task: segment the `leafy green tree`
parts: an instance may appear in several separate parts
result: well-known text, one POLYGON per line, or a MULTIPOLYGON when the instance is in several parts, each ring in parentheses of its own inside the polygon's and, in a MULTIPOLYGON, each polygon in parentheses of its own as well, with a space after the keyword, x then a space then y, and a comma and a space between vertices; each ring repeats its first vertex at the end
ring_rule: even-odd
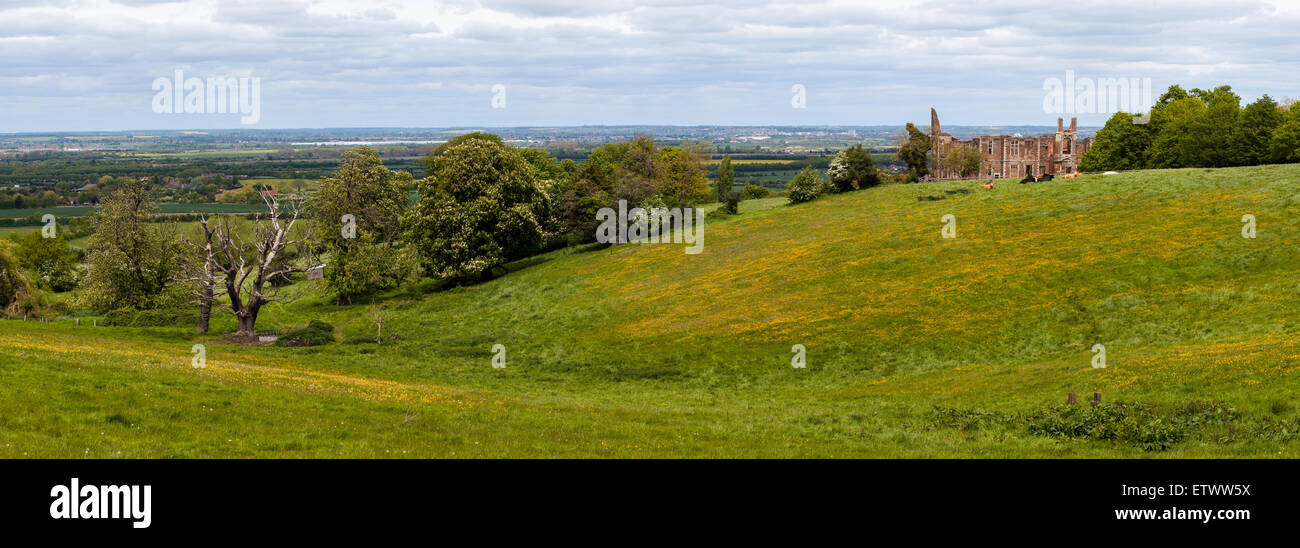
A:
POLYGON ((551 208, 550 198, 537 180, 533 167, 514 149, 492 139, 475 138, 466 140, 443 150, 428 162, 430 176, 418 182, 420 199, 408 217, 410 240, 418 249, 426 267, 434 275, 444 279, 465 280, 481 277, 495 267, 538 251, 550 232, 550 220, 546 217, 551 208))
POLYGON ((565 186, 572 177, 572 167, 568 167, 543 150, 532 148, 526 148, 517 150, 534 169, 538 182, 552 194, 565 186))
POLYGON ((902 137, 896 157, 906 163, 913 179, 918 180, 928 174, 928 155, 932 145, 930 137, 911 123, 907 123, 905 133, 902 137))
POLYGON ((787 197, 791 203, 801 203, 810 201, 833 189, 832 185, 809 165, 793 177, 786 187, 787 197))
POLYGON ((78 256, 70 250, 66 239, 61 232, 52 238, 45 238, 39 230, 25 234, 17 239, 18 246, 17 255, 20 266, 32 273, 33 279, 40 288, 56 292, 68 291, 76 287, 78 273, 77 268, 78 256))
POLYGON ((401 221, 408 204, 407 193, 412 184, 410 173, 387 170, 376 151, 368 146, 345 153, 334 175, 321 181, 318 189, 306 204, 311 234, 327 256, 324 274, 325 285, 336 294, 338 304, 351 304, 353 297, 394 287, 409 274, 401 248, 401 221), (345 215, 350 221, 345 225, 345 215))
POLYGON ((1197 133, 1207 110, 1205 103, 1198 98, 1188 96, 1152 110, 1152 121, 1156 130, 1148 155, 1148 168, 1168 168, 1193 167, 1201 164, 1204 160, 1200 155, 1200 145, 1203 139, 1197 133))
POLYGON ((1152 110, 1149 130, 1153 133, 1152 143, 1147 154, 1148 167, 1157 168, 1202 167, 1218 167, 1230 165, 1233 161, 1229 147, 1229 137, 1240 111, 1240 97, 1227 86, 1206 90, 1195 88, 1186 93, 1177 85, 1171 87, 1152 110))
POLYGON ((626 151, 624 146, 617 144, 606 144, 592 151, 587 160, 577 167, 572 179, 560 191, 557 207, 562 224, 562 229, 572 243, 587 243, 595 241, 595 231, 598 224, 596 213, 601 208, 610 206, 614 201, 614 189, 617 183, 617 171, 626 151))
POLYGON ((963 178, 968 178, 977 176, 986 158, 985 154, 976 147, 961 146, 950 149, 941 160, 944 169, 952 172, 963 178))
POLYGON ((1278 105, 1271 97, 1265 95, 1243 109, 1234 126, 1229 137, 1229 146, 1233 163, 1240 165, 1257 165, 1268 160, 1270 143, 1273 134, 1282 121, 1283 117, 1278 105))
POLYGON ((743 199, 760 199, 765 198, 771 193, 767 188, 753 184, 746 184, 741 191, 743 199))
POLYGON ((858 144, 838 153, 831 162, 827 172, 827 176, 836 192, 844 192, 879 185, 881 181, 870 154, 866 152, 862 145, 858 144))
POLYGON ((1270 140, 1268 160, 1279 163, 1285 162, 1290 163, 1300 161, 1300 107, 1293 105, 1284 113, 1282 122, 1274 132, 1270 140))
POLYGON ((715 187, 715 198, 721 203, 724 199, 726 194, 732 190, 735 184, 734 168, 733 168, 730 155, 724 155, 718 166, 715 187))
POLYGON ((17 252, 17 243, 0 239, 0 309, 10 316, 14 316, 22 313, 21 308, 22 300, 33 291, 31 282, 21 267, 17 252))
POLYGON ((660 149, 656 158, 655 167, 659 189, 658 193, 669 207, 691 207, 700 202, 705 201, 708 195, 707 178, 702 167, 702 162, 698 155, 684 148, 671 146, 660 149))
POLYGON ((150 223, 150 217, 157 209, 142 182, 129 180, 122 183, 118 189, 104 198, 92 221, 93 233, 87 245, 87 273, 79 283, 86 304, 97 311, 121 308, 145 309, 170 304, 168 287, 179 266, 181 249, 173 226, 162 223, 150 223))
POLYGON ((1145 157, 1151 142, 1151 135, 1147 124, 1133 124, 1133 115, 1125 112, 1118 112, 1111 117, 1097 134, 1092 145, 1083 156, 1080 163, 1080 171, 1091 172, 1098 171, 1143 169, 1147 163, 1145 157))

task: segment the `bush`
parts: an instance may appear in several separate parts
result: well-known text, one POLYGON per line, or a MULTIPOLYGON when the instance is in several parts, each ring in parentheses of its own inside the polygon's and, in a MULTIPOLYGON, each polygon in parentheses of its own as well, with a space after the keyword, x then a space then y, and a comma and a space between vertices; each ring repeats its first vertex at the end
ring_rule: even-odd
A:
POLYGON ((720 209, 724 210, 729 214, 734 215, 738 213, 738 206, 741 199, 741 193, 734 191, 728 191, 723 194, 721 202, 722 206, 720 209))
POLYGON ((746 200, 755 199, 761 199, 769 196, 770 192, 767 188, 752 184, 746 184, 741 191, 742 198, 746 200))
POLYGON ((325 322, 313 319, 306 327, 290 331, 279 338, 276 342, 276 346, 298 347, 309 346, 317 346, 335 342, 333 326, 325 322))
POLYGON ((792 178, 786 188, 786 192, 791 203, 801 203, 813 200, 829 190, 829 182, 818 174, 812 167, 807 167, 792 178))

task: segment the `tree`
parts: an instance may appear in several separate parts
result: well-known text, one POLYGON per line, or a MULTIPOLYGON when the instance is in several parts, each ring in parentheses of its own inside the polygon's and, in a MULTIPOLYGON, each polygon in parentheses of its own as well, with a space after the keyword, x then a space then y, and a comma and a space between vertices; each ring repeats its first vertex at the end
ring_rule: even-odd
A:
POLYGON ((976 147, 959 146, 951 149, 940 159, 941 166, 947 171, 955 173, 962 178, 969 178, 978 175, 986 158, 984 153, 976 147))
POLYGON ((30 232, 18 238, 17 256, 20 266, 33 274, 33 281, 41 288, 56 292, 63 292, 76 288, 78 256, 70 250, 65 236, 61 233, 52 238, 44 238, 41 232, 30 232))
POLYGON ((166 291, 179 265, 179 247, 173 225, 150 222, 150 217, 157 209, 141 181, 127 180, 114 192, 103 199, 92 221, 93 233, 88 242, 86 262, 88 270, 79 285, 84 292, 83 297, 91 308, 109 310, 124 307, 142 309, 163 305, 169 296, 166 291))
POLYGON ((557 207, 563 230, 572 243, 586 243, 595 241, 595 230, 598 225, 596 214, 600 208, 607 207, 615 202, 613 195, 616 179, 617 164, 621 162, 621 155, 617 144, 606 144, 592 151, 587 160, 577 167, 572 180, 560 189, 557 207))
POLYGON ((809 165, 793 177, 786 187, 787 195, 791 203, 801 203, 813 200, 832 189, 830 182, 820 176, 818 172, 809 165))
POLYGON ((183 261, 176 280, 190 286, 194 303, 200 308, 196 323, 195 334, 208 333, 212 307, 215 297, 225 292, 217 276, 217 251, 214 240, 218 227, 205 215, 200 215, 199 220, 204 239, 200 242, 181 237, 183 244, 189 249, 190 255, 189 260, 183 261))
POLYGON ((551 194, 565 186, 571 178, 572 174, 564 163, 558 161, 546 151, 534 148, 525 148, 517 150, 534 169, 538 182, 551 194))
POLYGON ((0 240, 0 310, 11 316, 21 313, 22 303, 25 297, 32 293, 33 289, 30 281, 23 271, 16 253, 16 244, 5 240, 0 240))
POLYGON ((913 179, 918 180, 928 174, 928 154, 932 145, 930 137, 920 130, 913 123, 907 123, 904 134, 900 136, 900 143, 897 154, 897 158, 906 163, 913 179))
POLYGON ((1300 161, 1300 108, 1293 105, 1284 114, 1283 121, 1274 132, 1269 142, 1269 160, 1273 162, 1295 162, 1300 161))
MULTIPOLYGON (((687 148, 669 146, 659 150, 653 161, 648 180, 652 187, 657 187, 657 193, 668 207, 693 207, 696 203, 705 201, 708 196, 707 177, 703 171, 701 157, 687 148)), ((636 166, 640 162, 634 157, 630 157, 636 166)), ((639 150, 633 147, 633 152, 639 150)))
POLYGON ((730 155, 724 155, 718 166, 715 187, 715 198, 720 202, 724 201, 726 193, 730 192, 733 188, 735 184, 734 168, 733 168, 730 155))
POLYGON ((1147 163, 1145 157, 1151 142, 1151 134, 1147 125, 1133 123, 1133 115, 1125 112, 1118 112, 1111 117, 1097 134, 1092 145, 1081 159, 1079 170, 1089 172, 1111 170, 1122 170, 1143 169, 1147 163))
POLYGON ((1153 139, 1147 154, 1147 167, 1156 168, 1200 167, 1220 167, 1233 163, 1227 140, 1240 110, 1240 97, 1231 91, 1230 86, 1221 86, 1212 90, 1193 89, 1187 93, 1177 86, 1172 86, 1152 110, 1150 123, 1153 139))
POLYGON ((1283 116, 1279 110, 1279 106, 1268 94, 1248 105, 1243 109, 1234 126, 1229 137, 1229 146, 1233 163, 1240 165, 1257 165, 1268 160, 1270 155, 1270 144, 1273 133, 1282 122, 1283 116))
POLYGON ((1152 122, 1156 131, 1147 156, 1149 168, 1167 168, 1194 167, 1204 163, 1199 148, 1202 139, 1196 133, 1201 120, 1206 114, 1206 104, 1198 98, 1189 96, 1152 109, 1152 122))
POLYGON ((863 149, 862 145, 858 144, 838 153, 831 162, 827 172, 827 176, 836 192, 844 192, 856 189, 863 189, 880 184, 880 178, 870 154, 863 149))
POLYGON ((375 325, 377 329, 376 343, 381 345, 383 340, 382 329, 383 325, 387 320, 390 315, 390 311, 381 306, 372 303, 367 312, 367 316, 375 325))
POLYGON ((550 198, 536 179, 534 170, 518 152, 498 141, 480 138, 467 140, 444 150, 428 162, 430 176, 418 182, 420 199, 408 217, 410 240, 418 249, 427 269, 434 275, 446 279, 462 280, 480 277, 495 267, 536 252, 551 232, 550 198))
POLYGON ((408 275, 401 249, 401 219, 407 209, 407 192, 413 183, 410 173, 387 170, 376 151, 369 147, 361 147, 344 154, 341 164, 332 176, 324 179, 305 206, 313 239, 328 256, 324 277, 326 287, 336 294, 338 304, 351 304, 353 296, 394 287, 408 275))
POLYGON ((269 218, 256 223, 251 240, 242 237, 229 218, 222 218, 215 233, 216 254, 214 265, 225 287, 225 293, 229 300, 227 310, 237 317, 238 325, 237 336, 250 337, 255 334, 255 325, 261 309, 268 304, 285 300, 270 282, 274 278, 303 270, 302 266, 277 262, 277 258, 287 250, 304 242, 306 238, 292 239, 294 227, 302 210, 301 203, 292 202, 288 219, 282 219, 281 205, 276 197, 267 194, 264 199, 269 211, 269 218))
POLYGON ((767 188, 753 184, 746 184, 743 188, 741 192, 743 199, 760 199, 765 198, 771 193, 767 188))

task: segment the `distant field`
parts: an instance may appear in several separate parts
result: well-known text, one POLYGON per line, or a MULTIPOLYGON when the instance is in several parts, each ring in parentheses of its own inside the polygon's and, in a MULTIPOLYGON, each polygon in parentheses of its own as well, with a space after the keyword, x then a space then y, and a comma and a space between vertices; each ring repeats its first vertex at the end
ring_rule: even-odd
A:
MULTIPOLYGON (((768 164, 775 165, 780 165, 793 164, 798 160, 765 159, 732 159, 731 163, 734 165, 739 165, 760 164, 764 165, 768 164)), ((721 160, 710 160, 704 164, 712 166, 719 164, 721 160)))
MULTIPOLYGON (((194 204, 163 203, 159 205, 159 212, 165 214, 204 213, 248 213, 266 211, 265 205, 244 204, 200 203, 194 204)), ((24 209, 0 209, 0 218, 24 218, 34 214, 41 215, 48 213, 52 214, 59 218, 72 218, 84 216, 96 208, 93 206, 57 206, 59 207, 24 209)))
POLYGON ((152 157, 163 158, 179 158, 183 159, 190 158, 234 157, 255 156, 270 154, 279 152, 286 149, 230 149, 225 150, 184 151, 180 152, 143 152, 125 153, 121 156, 132 157, 141 157, 148 158, 152 157))
POLYGON ((304 192, 316 189, 320 185, 318 180, 307 178, 296 179, 292 178, 251 178, 240 180, 242 186, 247 187, 257 184, 261 185, 270 186, 277 191, 283 193, 296 191, 296 185, 299 180, 303 182, 302 188, 304 192))

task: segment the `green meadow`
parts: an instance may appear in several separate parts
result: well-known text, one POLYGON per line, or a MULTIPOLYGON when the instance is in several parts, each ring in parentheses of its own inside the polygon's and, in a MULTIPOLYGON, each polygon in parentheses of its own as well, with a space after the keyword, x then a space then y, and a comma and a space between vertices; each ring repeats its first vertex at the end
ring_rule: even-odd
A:
POLYGON ((321 319, 335 326, 337 343, 306 348, 244 346, 221 340, 235 325, 229 315, 218 316, 212 336, 194 336, 191 329, 94 327, 95 318, 0 322, 0 457, 958 457, 1297 457, 1300 439, 1300 165, 1240 168, 1145 171, 1023 185, 1001 180, 989 191, 972 181, 883 186, 790 206, 782 198, 743 202, 740 215, 707 224, 703 254, 686 255, 681 244, 569 248, 510 265, 511 273, 476 286, 443 288, 427 279, 373 299, 391 312, 378 345, 366 303, 335 307, 313 281, 291 286, 295 301, 265 307, 258 327, 285 329, 321 319), (191 367, 194 344, 205 346, 206 368, 191 367), (793 346, 806 348, 806 368, 792 368, 793 346), (1243 238, 1243 214, 1255 217, 1256 238, 1243 238), (942 238, 946 214, 955 221, 956 238, 942 238), (492 367, 497 344, 505 348, 505 368, 492 367), (917 195, 946 195, 944 201, 918 202, 917 195), (1095 344, 1104 347, 1105 368, 1096 363, 1095 344))

